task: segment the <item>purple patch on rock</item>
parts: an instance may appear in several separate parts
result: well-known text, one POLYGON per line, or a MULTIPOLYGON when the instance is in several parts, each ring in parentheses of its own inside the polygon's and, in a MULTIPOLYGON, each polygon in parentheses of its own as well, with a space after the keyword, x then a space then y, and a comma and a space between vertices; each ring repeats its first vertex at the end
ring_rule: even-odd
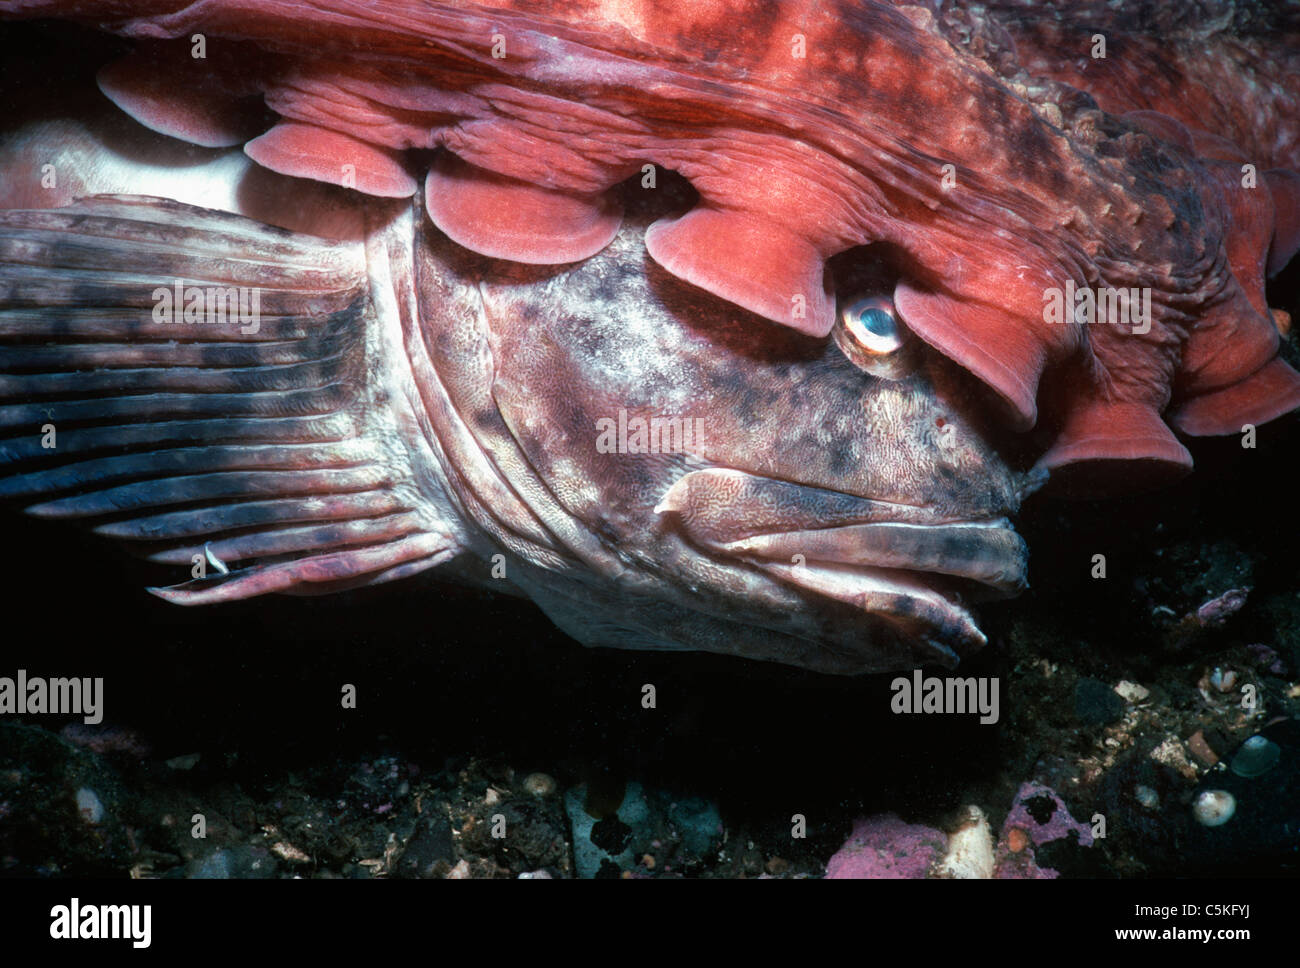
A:
POLYGON ((948 839, 941 831, 921 825, 906 824, 894 813, 856 819, 852 833, 844 845, 828 862, 827 879, 924 879, 933 866, 944 854, 948 839))
POLYGON ((1286 668, 1277 651, 1266 644, 1256 643, 1247 646, 1247 650, 1252 656, 1256 663, 1266 668, 1268 672, 1279 676, 1285 674, 1286 668))
POLYGON ((1036 847, 1065 837, 1072 833, 1076 834, 1080 845, 1092 847, 1093 839, 1090 827, 1074 820, 1062 800, 1051 788, 1032 782, 1026 782, 1021 785, 1012 808, 1003 824, 1003 839, 1013 827, 1023 831, 1036 847))
POLYGON ((1239 611, 1245 604, 1250 591, 1249 587, 1230 589, 1201 605, 1195 612, 1195 618, 1202 626, 1215 627, 1222 626, 1230 616, 1239 611))
POLYGON ((1013 830, 1020 830, 1034 847, 1075 835, 1080 846, 1092 846, 1094 841, 1090 827, 1074 820, 1060 797, 1050 788, 1037 783, 1029 782, 1022 784, 1004 824, 996 853, 994 877, 998 879, 1054 879, 1060 875, 1055 869, 1038 867, 1032 848, 1025 846, 1019 851, 1011 851, 1009 836, 1013 830))

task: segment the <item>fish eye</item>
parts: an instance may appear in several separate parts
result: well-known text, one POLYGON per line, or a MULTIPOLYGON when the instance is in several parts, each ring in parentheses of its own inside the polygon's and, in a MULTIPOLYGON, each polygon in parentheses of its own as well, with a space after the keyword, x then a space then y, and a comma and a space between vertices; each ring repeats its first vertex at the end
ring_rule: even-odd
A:
POLYGON ((860 368, 875 375, 896 379, 911 371, 911 366, 903 359, 908 343, 906 330, 889 298, 878 296, 866 296, 843 302, 833 333, 836 342, 848 358, 860 368))
POLYGON ((886 300, 879 298, 858 299, 844 308, 841 318, 849 335, 853 337, 864 351, 875 353, 891 353, 901 348, 902 344, 900 329, 892 305, 886 300))

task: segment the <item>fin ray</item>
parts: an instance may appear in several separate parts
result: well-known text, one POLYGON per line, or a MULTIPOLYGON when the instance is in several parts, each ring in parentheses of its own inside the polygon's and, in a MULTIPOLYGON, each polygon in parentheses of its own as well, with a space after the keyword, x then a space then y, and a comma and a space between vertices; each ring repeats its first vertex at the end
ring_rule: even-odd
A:
POLYGON ((232 215, 144 197, 96 196, 63 209, 0 211, 0 499, 17 501, 35 516, 80 520, 101 535, 130 543, 156 564, 190 569, 194 559, 229 562, 232 569, 151 591, 184 605, 226 601, 272 592, 317 593, 405 576, 441 562, 459 550, 451 531, 419 484, 397 426, 405 417, 375 380, 373 328, 389 324, 374 306, 363 246, 294 234, 232 215), (200 300, 196 321, 186 323, 180 301, 200 300), (201 300, 220 298, 223 312, 212 316, 201 300), (238 297, 238 312, 224 312, 231 295, 238 297), (172 309, 155 311, 171 297, 172 309))

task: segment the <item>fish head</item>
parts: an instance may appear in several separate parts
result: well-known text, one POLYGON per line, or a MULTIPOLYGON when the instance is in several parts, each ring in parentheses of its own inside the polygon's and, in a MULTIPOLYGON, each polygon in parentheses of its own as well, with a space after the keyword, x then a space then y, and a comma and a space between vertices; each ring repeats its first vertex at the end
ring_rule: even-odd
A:
MULTIPOLYGON (((424 322, 439 374, 472 414, 465 423, 493 459, 491 466, 545 525, 546 541, 512 543, 520 561, 512 576, 560 625, 584 642, 628 648, 695 649, 770 659, 832 672, 878 671, 925 663, 950 665, 985 641, 962 599, 1012 595, 1025 586, 1026 548, 1007 521, 1035 478, 1012 467, 993 431, 995 412, 966 373, 912 336, 890 303, 894 274, 879 252, 860 251, 838 268, 840 321, 831 337, 818 338, 770 322, 667 273, 645 252, 648 217, 631 212, 613 243, 582 262, 558 268, 485 260, 430 232, 424 283, 456 276, 478 303, 444 315, 448 300, 425 294, 424 322), (441 352, 449 342, 475 351, 441 352)), ((461 473, 463 506, 480 509, 480 524, 503 539, 481 485, 461 473)))

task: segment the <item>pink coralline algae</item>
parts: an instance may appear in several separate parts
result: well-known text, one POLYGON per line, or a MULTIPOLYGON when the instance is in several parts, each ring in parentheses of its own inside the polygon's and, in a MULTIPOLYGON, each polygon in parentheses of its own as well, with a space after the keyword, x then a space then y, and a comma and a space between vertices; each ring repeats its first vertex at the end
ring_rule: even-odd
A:
POLYGON ((1022 830, 1034 845, 1039 846, 1075 834, 1081 846, 1091 846, 1093 842, 1091 828, 1074 820, 1060 797, 1048 787, 1031 782, 1021 784, 1012 808, 1003 825, 1003 838, 1013 828, 1022 830))
POLYGON ((1035 847, 1074 835, 1081 846, 1093 846, 1093 837, 1090 827, 1074 820, 1060 797, 1048 787, 1030 781, 1021 785, 1011 810, 1004 823, 997 851, 995 879, 1054 879, 1060 875, 1052 868, 1039 868, 1030 845, 1035 847))
MULTIPOLYGON (((949 836, 940 830, 923 825, 907 823, 893 813, 858 819, 849 838, 827 865, 827 879, 920 879, 947 876, 939 865, 949 850, 949 836)), ((1022 783, 1004 823, 998 843, 994 850, 992 876, 997 879, 1054 879, 1060 875, 1054 869, 1038 867, 1033 848, 1073 836, 1079 846, 1089 847, 1094 844, 1090 827, 1073 819, 1061 798, 1053 790, 1036 782, 1022 783)))
POLYGON ((923 879, 944 854, 947 838, 941 831, 925 826, 905 823, 897 815, 891 813, 855 820, 853 831, 848 840, 828 863, 826 878, 832 879, 923 879))

